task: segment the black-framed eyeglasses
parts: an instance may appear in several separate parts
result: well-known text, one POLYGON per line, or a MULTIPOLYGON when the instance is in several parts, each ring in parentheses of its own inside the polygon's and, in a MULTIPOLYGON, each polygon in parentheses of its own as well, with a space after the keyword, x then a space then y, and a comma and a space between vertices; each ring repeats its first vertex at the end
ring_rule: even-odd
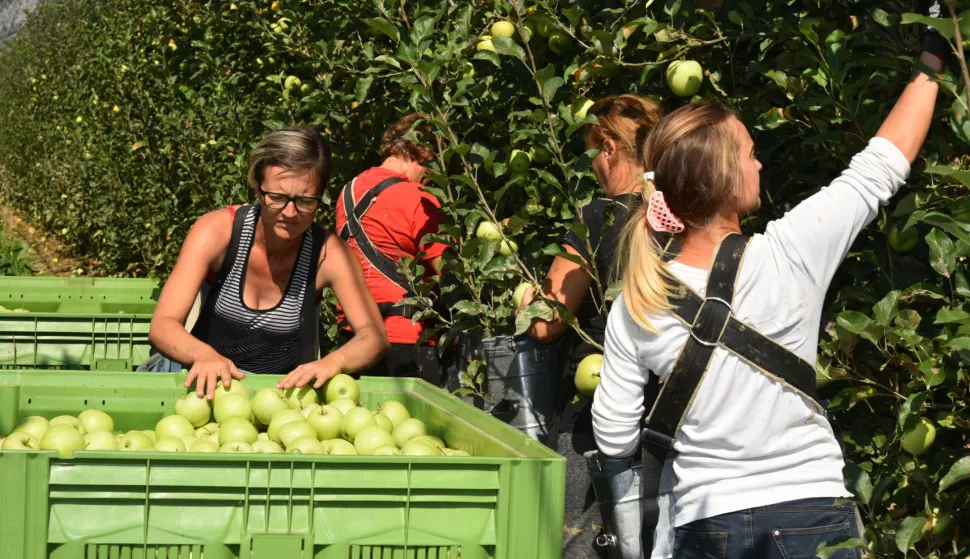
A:
POLYGON ((299 213, 311 213, 316 211, 322 201, 320 197, 314 197, 300 196, 292 197, 282 193, 265 191, 261 188, 258 188, 260 195, 264 198, 264 202, 267 207, 276 210, 283 210, 292 201, 295 208, 299 213))

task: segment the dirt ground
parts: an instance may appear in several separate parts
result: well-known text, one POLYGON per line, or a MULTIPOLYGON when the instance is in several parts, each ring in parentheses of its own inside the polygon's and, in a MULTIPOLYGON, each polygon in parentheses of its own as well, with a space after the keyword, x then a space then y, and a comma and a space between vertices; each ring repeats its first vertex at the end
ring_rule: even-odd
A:
POLYGON ((84 266, 78 259, 67 256, 68 252, 63 244, 38 226, 29 223, 19 212, 0 205, 0 225, 5 235, 11 238, 26 241, 29 247, 29 253, 33 260, 32 265, 38 271, 38 275, 53 276, 71 276, 75 270, 84 266))

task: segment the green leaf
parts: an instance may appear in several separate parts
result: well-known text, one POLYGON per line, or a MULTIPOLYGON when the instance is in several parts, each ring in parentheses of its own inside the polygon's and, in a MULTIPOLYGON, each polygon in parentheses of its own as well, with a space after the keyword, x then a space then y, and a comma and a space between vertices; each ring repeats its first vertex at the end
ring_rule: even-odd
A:
POLYGON ((939 489, 940 492, 945 491, 955 484, 970 478, 970 455, 960 459, 953 464, 945 476, 940 480, 939 489))
POLYGON ((944 233, 938 229, 933 229, 925 238, 930 250, 930 263, 934 270, 948 279, 956 267, 955 246, 951 239, 944 233))
POLYGON ((963 322, 970 318, 970 314, 960 309, 941 308, 937 313, 933 324, 943 324, 963 322))
POLYGON ((891 26, 888 13, 884 10, 880 8, 877 8, 873 10, 872 16, 873 20, 877 22, 880 25, 887 28, 891 26))
POLYGON ((886 326, 896 315, 898 311, 898 303, 902 292, 895 290, 886 295, 882 300, 873 307, 873 311, 876 322, 881 325, 886 326))
POLYGON ((410 40, 414 45, 418 45, 427 38, 434 29, 436 18, 431 16, 425 16, 416 21, 413 25, 410 35, 410 40))
POLYGON ((924 392, 917 392, 910 395, 900 406, 898 417, 898 424, 900 429, 904 429, 906 422, 910 415, 919 413, 923 403, 926 400, 928 393, 924 392))
POLYGON ((951 18, 933 18, 919 14, 913 13, 903 13, 901 20, 901 24, 912 24, 916 23, 930 26, 937 30, 943 37, 952 40, 954 37, 954 26, 951 18))
POLYGON ((816 556, 820 559, 827 559, 838 551, 846 549, 868 549, 866 543, 862 540, 858 538, 853 538, 841 537, 831 542, 820 544, 816 549, 816 556))
POLYGON ((492 42, 496 52, 501 55, 512 56, 518 59, 525 59, 525 51, 512 38, 500 37, 494 37, 492 42))
POLYGON ((389 20, 382 18, 369 18, 364 20, 365 23, 372 28, 383 33, 396 42, 400 40, 400 36, 399 31, 395 25, 389 20))
POLYGON ((905 554, 917 543, 919 542, 923 535, 923 529, 926 523, 927 519, 921 516, 912 516, 906 518, 901 522, 896 534, 895 541, 898 549, 905 554))
POLYGON ((853 334, 861 334, 873 321, 866 315, 860 312, 854 311, 845 311, 840 313, 837 319, 837 324, 853 334))
POLYGON ((865 503, 869 502, 872 496, 873 486, 868 472, 864 470, 856 464, 848 461, 846 461, 843 472, 846 488, 856 496, 861 501, 865 503))
POLYGON ((358 103, 361 104, 366 100, 369 89, 374 81, 373 77, 366 76, 358 79, 355 88, 355 98, 358 103))

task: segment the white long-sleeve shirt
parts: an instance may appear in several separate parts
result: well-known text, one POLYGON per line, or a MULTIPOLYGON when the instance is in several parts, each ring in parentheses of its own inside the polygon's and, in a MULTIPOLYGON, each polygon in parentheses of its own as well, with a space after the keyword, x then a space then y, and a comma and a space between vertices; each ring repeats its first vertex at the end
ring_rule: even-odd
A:
MULTIPOLYGON (((669 460, 664 485, 673 485, 674 526, 730 512, 805 498, 849 496, 842 478, 843 458, 829 422, 804 397, 765 376, 719 346, 675 441, 673 460, 669 460)), ((824 295, 836 271, 860 231, 876 216, 879 204, 886 204, 907 178, 911 167, 901 152, 886 139, 873 138, 866 149, 853 158, 847 170, 831 184, 768 225, 765 234, 752 237, 741 266, 733 306, 737 317, 814 365, 815 361, 824 295)), ((592 408, 594 432, 600 451, 611 456, 627 456, 638 450, 640 421, 644 412, 643 389, 650 370, 666 378, 688 337, 688 328, 667 313, 648 317, 659 333, 648 333, 636 325, 622 300, 617 300, 609 314, 605 343, 605 357, 592 408)), ((709 271, 674 262, 668 268, 676 277, 703 296, 709 271)))

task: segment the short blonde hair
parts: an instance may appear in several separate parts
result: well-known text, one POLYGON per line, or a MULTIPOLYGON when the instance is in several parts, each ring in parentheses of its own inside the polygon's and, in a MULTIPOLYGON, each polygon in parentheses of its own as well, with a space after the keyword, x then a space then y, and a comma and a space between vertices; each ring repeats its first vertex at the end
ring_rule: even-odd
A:
POLYGON ((266 169, 271 166, 278 166, 290 171, 316 172, 319 183, 318 194, 322 194, 329 182, 332 164, 330 146, 323 135, 323 131, 317 127, 305 126, 284 128, 269 133, 258 143, 249 155, 249 170, 248 177, 250 186, 257 191, 265 178, 266 169))

